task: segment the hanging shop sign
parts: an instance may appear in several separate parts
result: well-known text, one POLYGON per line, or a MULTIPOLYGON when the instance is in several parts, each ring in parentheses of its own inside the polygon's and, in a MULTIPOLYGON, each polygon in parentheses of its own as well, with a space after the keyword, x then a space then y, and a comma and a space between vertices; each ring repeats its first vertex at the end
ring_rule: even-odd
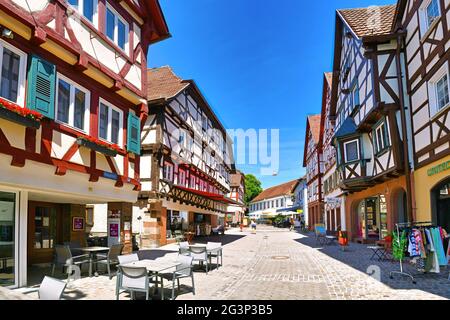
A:
POLYGON ((440 173, 445 171, 450 170, 450 161, 448 161, 446 162, 431 168, 427 171, 428 175, 429 176, 433 176, 440 173))

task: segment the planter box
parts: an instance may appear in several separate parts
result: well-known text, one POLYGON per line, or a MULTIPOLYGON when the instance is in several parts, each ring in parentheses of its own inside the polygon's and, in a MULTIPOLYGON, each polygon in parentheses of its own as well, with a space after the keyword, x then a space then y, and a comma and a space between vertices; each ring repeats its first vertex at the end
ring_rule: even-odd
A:
POLYGON ((1 107, 0 108, 0 118, 2 118, 21 125, 38 129, 40 128, 40 121, 28 118, 18 114, 17 113, 5 108, 1 107))
POLYGON ((116 157, 114 156, 116 156, 118 152, 114 150, 112 150, 106 147, 102 146, 90 141, 80 138, 78 138, 77 141, 78 144, 82 146, 86 147, 92 150, 99 152, 108 156, 116 157))

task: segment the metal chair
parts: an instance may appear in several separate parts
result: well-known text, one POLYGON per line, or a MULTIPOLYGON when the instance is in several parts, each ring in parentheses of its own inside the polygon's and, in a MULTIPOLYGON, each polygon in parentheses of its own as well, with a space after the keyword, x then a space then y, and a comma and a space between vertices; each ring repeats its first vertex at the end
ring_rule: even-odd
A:
POLYGON ((67 285, 67 283, 47 276, 45 276, 42 282, 38 291, 38 295, 40 300, 61 300, 62 295, 67 285))
POLYGON ((57 265, 62 267, 64 273, 64 268, 73 265, 79 266, 81 271, 81 266, 86 263, 89 263, 89 255, 85 254, 77 256, 72 256, 72 254, 69 245, 55 245, 55 253, 54 260, 52 266, 52 276, 54 276, 55 268, 57 265))
POLYGON ((208 263, 209 259, 208 257, 207 248, 205 247, 197 247, 193 246, 189 248, 190 254, 193 258, 193 261, 199 261, 202 266, 204 262, 206 266, 206 274, 208 274, 208 263))
POLYGON ((189 242, 180 242, 179 245, 179 254, 182 255, 190 255, 189 246, 189 242))
POLYGON ((223 260, 222 247, 222 243, 218 242, 208 242, 207 245, 207 249, 209 252, 209 261, 211 265, 212 263, 212 258, 216 258, 216 261, 217 269, 219 269, 219 266, 223 266, 223 260), (220 258, 220 265, 219 262, 219 256, 220 258))
POLYGON ((118 265, 120 272, 118 275, 116 283, 116 300, 119 300, 119 295, 124 292, 130 292, 132 298, 134 301, 134 292, 143 292, 146 296, 146 300, 149 300, 149 292, 150 288, 154 288, 156 286, 152 283, 150 283, 150 278, 147 271, 146 267, 127 267, 118 265))
POLYGON ((192 291, 195 296, 195 289, 193 269, 193 262, 194 258, 191 256, 179 255, 177 260, 182 264, 177 266, 175 271, 171 273, 166 273, 160 274, 160 278, 172 281, 172 300, 176 299, 174 295, 175 293, 175 280, 177 280, 178 291, 180 291, 180 279, 185 278, 191 277, 192 281, 192 291))
POLYGON ((120 263, 118 258, 122 253, 122 252, 124 245, 122 244, 117 244, 111 246, 109 251, 107 255, 101 254, 97 254, 98 261, 97 259, 96 263, 100 264, 107 265, 106 266, 108 273, 109 279, 111 279, 112 278, 111 273, 111 266, 116 266, 120 263))

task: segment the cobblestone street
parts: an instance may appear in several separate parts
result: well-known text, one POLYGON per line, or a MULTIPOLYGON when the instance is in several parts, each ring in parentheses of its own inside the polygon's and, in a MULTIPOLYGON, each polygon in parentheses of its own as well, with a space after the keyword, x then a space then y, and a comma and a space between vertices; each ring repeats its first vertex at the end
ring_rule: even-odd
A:
MULTIPOLYGON (((389 279, 389 271, 399 269, 398 262, 376 262, 369 260, 372 254, 366 245, 351 244, 347 251, 341 251, 339 245, 317 247, 313 234, 305 235, 285 230, 258 226, 257 234, 234 232, 229 232, 224 238, 224 266, 217 270, 210 271, 207 276, 202 270, 195 271, 196 293, 195 297, 189 290, 190 280, 182 281, 182 289, 177 300, 191 300, 195 299, 234 300, 238 299, 247 300, 273 299, 277 300, 316 299, 371 299, 375 300, 410 299, 450 299, 450 283, 448 279, 448 270, 444 270, 440 275, 417 275, 417 285, 412 284, 408 278, 396 276, 393 280, 389 279), (372 269, 381 268, 381 282, 365 273, 369 267, 372 269)), ((115 277, 111 280, 104 276, 84 278, 73 283, 66 291, 65 299, 115 299, 115 277)), ((158 259, 177 256, 175 245, 151 251, 150 256, 158 259)), ((166 280, 166 297, 170 295, 169 284, 166 280)), ((417 274, 411 266, 406 266, 407 270, 415 275, 417 274)), ((129 299, 126 293, 120 299, 129 299)))

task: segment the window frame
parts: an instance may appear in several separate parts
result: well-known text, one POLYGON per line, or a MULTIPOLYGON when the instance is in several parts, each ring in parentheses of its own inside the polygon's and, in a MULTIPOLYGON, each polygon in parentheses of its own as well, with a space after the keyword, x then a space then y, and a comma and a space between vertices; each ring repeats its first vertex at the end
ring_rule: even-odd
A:
POLYGON ((163 173, 163 177, 162 175, 163 180, 173 182, 174 174, 174 164, 168 161, 164 161, 162 169, 163 173), (167 173, 169 173, 170 178, 166 177, 167 173), (170 170, 168 172, 166 168, 170 168, 170 170))
POLYGON ((380 123, 376 125, 373 133, 374 135, 375 145, 374 143, 375 150, 375 154, 378 155, 382 153, 391 146, 391 142, 389 128, 385 119, 383 119, 380 123), (379 145, 378 140, 379 136, 379 132, 381 132, 382 136, 381 135, 382 146, 379 145))
POLYGON ((361 160, 360 151, 360 146, 359 139, 353 139, 345 142, 343 142, 343 146, 344 158, 346 164, 349 163, 353 163, 361 160), (347 151, 346 146, 349 144, 353 143, 356 142, 357 144, 357 159, 351 160, 349 162, 347 155, 347 151))
POLYGON ((68 0, 67 3, 76 11, 90 23, 94 25, 96 29, 99 29, 99 19, 98 0, 92 0, 93 2, 93 9, 94 9, 92 21, 87 17, 84 14, 84 9, 85 1, 87 0, 77 0, 78 2, 78 8, 73 7, 73 6, 68 0))
POLYGON ((104 29, 106 38, 113 42, 114 44, 128 56, 129 56, 130 48, 130 23, 120 14, 118 12, 109 2, 110 1, 106 1, 105 12, 105 31, 104 29), (107 34, 107 18, 108 10, 109 10, 113 13, 115 18, 114 21, 114 39, 111 39, 107 34), (125 31, 126 39, 124 46, 126 48, 121 48, 119 44, 118 37, 119 32, 118 31, 118 23, 119 19, 125 26, 125 31))
POLYGON ((424 2, 423 2, 419 10, 419 19, 421 35, 421 39, 425 38, 428 34, 435 23, 437 23, 442 16, 442 9, 439 0, 436 0, 439 15, 431 24, 429 23, 428 14, 428 8, 432 3, 434 0, 429 0, 424 2))
POLYGON ((1 77, 3 68, 3 53, 5 48, 11 51, 16 54, 20 57, 19 67, 18 88, 17 101, 12 101, 0 96, 1 98, 25 108, 26 94, 26 86, 28 54, 21 50, 11 45, 4 40, 0 39, 0 87, 2 81, 1 77))
POLYGON ((78 84, 72 80, 61 74, 57 72, 56 78, 55 93, 55 122, 59 123, 63 125, 71 128, 78 131, 89 134, 90 124, 90 114, 91 98, 91 94, 89 90, 78 84), (69 119, 68 123, 65 122, 58 119, 58 113, 59 83, 60 79, 70 85, 70 90, 69 113, 69 119), (75 127, 74 123, 75 113, 75 88, 85 93, 85 103, 84 124, 84 128, 82 129, 75 127))
POLYGON ((98 114, 97 112, 98 118, 98 137, 99 139, 108 143, 114 144, 111 139, 112 133, 112 110, 118 111, 120 115, 119 120, 119 137, 117 145, 123 148, 124 146, 124 139, 123 134, 125 126, 124 115, 124 111, 102 98, 100 98, 98 105, 98 114), (101 103, 108 107, 108 115, 107 130, 107 134, 108 138, 106 139, 100 137, 100 111, 101 103))
POLYGON ((448 66, 448 62, 445 62, 440 68, 427 83, 428 92, 429 98, 429 102, 430 118, 434 118, 440 114, 445 110, 449 108, 450 104, 450 74, 448 66), (449 95, 449 101, 446 105, 439 109, 438 103, 437 84, 446 74, 447 78, 447 91, 449 95))

